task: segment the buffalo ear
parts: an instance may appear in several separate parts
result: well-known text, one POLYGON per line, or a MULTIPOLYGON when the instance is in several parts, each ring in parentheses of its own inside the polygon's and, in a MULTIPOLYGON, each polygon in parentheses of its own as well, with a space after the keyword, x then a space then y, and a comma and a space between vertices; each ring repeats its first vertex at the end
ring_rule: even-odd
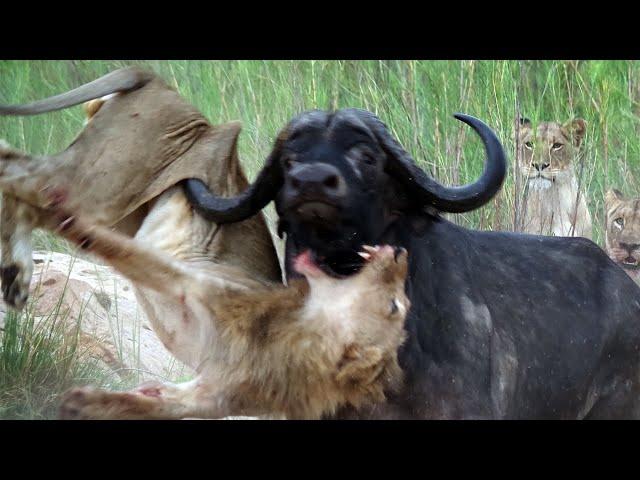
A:
POLYGON ((612 206, 625 200, 623 193, 616 189, 609 189, 606 193, 604 198, 605 202, 605 206, 607 209, 612 206))
MULTIPOLYGON (((278 135, 273 149, 266 161, 264 166, 253 183, 242 192, 232 197, 222 197, 216 194, 202 181, 198 179, 186 179, 183 183, 183 190, 189 202, 195 211, 204 218, 219 224, 240 222, 256 214, 276 197, 278 191, 283 183, 283 174, 280 163, 282 144, 287 138, 286 128, 278 135)), ((246 178, 241 177, 242 183, 246 182, 246 178)))
POLYGON ((564 126, 572 142, 575 147, 579 147, 582 142, 586 132, 586 128, 587 124, 585 120, 581 118, 577 118, 573 120, 568 122, 564 126))

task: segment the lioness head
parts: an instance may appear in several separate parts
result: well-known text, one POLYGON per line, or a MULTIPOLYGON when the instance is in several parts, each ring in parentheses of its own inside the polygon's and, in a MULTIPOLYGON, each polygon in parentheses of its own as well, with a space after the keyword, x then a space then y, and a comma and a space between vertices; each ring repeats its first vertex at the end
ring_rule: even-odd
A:
POLYGON ((539 189, 545 189, 550 187, 556 182, 560 182, 571 177, 573 162, 581 145, 586 129, 586 122, 579 118, 568 122, 563 125, 557 122, 540 122, 535 129, 530 120, 521 118, 516 128, 518 143, 520 149, 519 162, 520 169, 530 188, 539 189))
POLYGON ((396 390, 402 382, 402 371, 398 363, 397 350, 405 340, 404 321, 411 304, 405 292, 405 285, 408 269, 408 255, 407 250, 386 245, 373 247, 365 246, 360 254, 365 260, 365 266, 356 274, 348 277, 338 278, 327 275, 314 260, 312 253, 308 250, 297 256, 294 261, 294 269, 308 279, 310 289, 307 309, 312 312, 320 303, 324 306, 323 310, 331 323, 340 325, 340 338, 328 340, 333 343, 342 342, 344 347, 338 364, 335 378, 352 405, 359 405, 365 399, 384 400, 384 389, 396 390))
POLYGON ((322 303, 339 304, 339 308, 347 306, 354 312, 353 318, 363 317, 358 320, 364 328, 368 329, 369 335, 378 329, 382 338, 388 335, 388 325, 380 319, 402 323, 411 304, 405 292, 405 284, 408 267, 408 255, 407 250, 386 245, 377 247, 364 246, 364 251, 359 253, 365 260, 365 265, 358 274, 348 277, 335 278, 326 274, 316 263, 310 251, 305 251, 294 259, 294 270, 307 277, 310 287, 310 296, 320 298, 322 303))
POLYGON ((606 223, 606 250, 611 259, 622 267, 635 279, 640 276, 640 198, 625 198, 621 192, 611 188, 605 195, 606 223))

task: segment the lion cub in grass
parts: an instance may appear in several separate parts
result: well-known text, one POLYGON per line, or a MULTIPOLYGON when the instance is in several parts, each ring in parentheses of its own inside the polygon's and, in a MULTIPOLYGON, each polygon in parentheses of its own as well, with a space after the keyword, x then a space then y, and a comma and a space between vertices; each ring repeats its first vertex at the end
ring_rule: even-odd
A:
POLYGON ((407 267, 407 251, 386 246, 365 248, 361 254, 367 261, 359 273, 344 279, 331 278, 321 270, 307 251, 295 259, 295 269, 307 278, 292 282, 291 286, 267 285, 245 279, 246 273, 229 265, 212 265, 206 270, 197 270, 159 250, 155 250, 106 228, 90 225, 55 208, 49 211, 50 228, 84 249, 100 256, 121 273, 147 288, 158 290, 183 310, 182 332, 193 332, 191 340, 193 352, 201 352, 196 379, 182 384, 148 383, 128 392, 116 392, 87 387, 74 389, 66 394, 60 410, 62 419, 150 419, 217 418, 233 415, 280 415, 297 419, 318 419, 344 406, 359 407, 384 400, 386 392, 392 392, 402 384, 402 373, 397 361, 397 350, 405 339, 404 320, 410 304, 404 290, 407 267))
POLYGON ((519 152, 519 166, 523 179, 522 190, 524 194, 520 230, 527 233, 542 235, 585 237, 591 239, 592 233, 592 223, 584 191, 575 169, 575 160, 578 156, 586 128, 586 121, 578 119, 562 124, 555 122, 540 122, 535 129, 528 119, 521 119, 517 129, 519 152))

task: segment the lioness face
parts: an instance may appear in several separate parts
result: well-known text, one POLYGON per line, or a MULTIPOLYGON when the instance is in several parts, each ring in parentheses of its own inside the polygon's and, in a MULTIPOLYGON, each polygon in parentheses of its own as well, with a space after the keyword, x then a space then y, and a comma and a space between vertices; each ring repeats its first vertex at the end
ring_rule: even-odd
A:
POLYGON ((408 268, 408 254, 406 250, 385 245, 377 247, 363 246, 365 251, 359 254, 365 258, 365 264, 361 271, 351 277, 335 278, 326 274, 314 261, 309 250, 301 254, 294 260, 294 270, 306 276, 310 286, 310 303, 323 303, 325 310, 335 310, 335 317, 345 320, 349 318, 353 319, 359 338, 366 338, 371 345, 383 346, 390 342, 396 342, 396 337, 390 332, 401 332, 405 318, 411 304, 405 292, 405 284, 408 268))
MULTIPOLYGON (((408 268, 408 254, 406 250, 385 245, 378 247, 364 247, 366 251, 365 255, 367 263, 361 272, 349 282, 348 287, 360 293, 354 306, 356 310, 372 317, 384 318, 392 322, 399 322, 401 325, 411 304, 405 293, 405 284, 408 268)), ((379 334, 384 337, 386 328, 381 328, 379 334)))
POLYGON ((618 190, 609 190, 605 196, 606 222, 606 249, 609 257, 626 270, 634 278, 640 275, 640 198, 627 199, 618 190))
POLYGON ((572 163, 577 154, 586 130, 586 122, 581 119, 576 119, 563 125, 556 122, 540 122, 535 129, 528 119, 521 119, 517 130, 519 149, 519 167, 530 188, 541 190, 551 187, 554 182, 562 180, 571 176, 572 163))

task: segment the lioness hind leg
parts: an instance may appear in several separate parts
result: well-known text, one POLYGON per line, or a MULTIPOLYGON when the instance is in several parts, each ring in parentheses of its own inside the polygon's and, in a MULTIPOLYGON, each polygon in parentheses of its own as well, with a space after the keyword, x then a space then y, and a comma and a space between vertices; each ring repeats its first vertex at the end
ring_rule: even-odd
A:
POLYGON ((28 298, 30 284, 33 272, 33 267, 31 234, 38 221, 38 214, 36 209, 12 196, 3 193, 0 215, 0 276, 3 298, 8 305, 18 310, 23 308, 28 298))
POLYGON ((186 300, 187 293, 195 293, 201 290, 197 279, 186 269, 182 263, 161 251, 151 248, 147 248, 135 240, 101 226, 91 225, 79 218, 72 216, 57 207, 48 211, 46 217, 43 216, 43 226, 57 233, 86 251, 96 254, 101 257, 122 274, 138 285, 149 288, 183 302, 186 300))
POLYGON ((165 399, 168 389, 165 385, 160 384, 145 388, 140 388, 132 391, 122 392, 116 392, 90 387, 73 388, 63 398, 59 411, 59 418, 71 420, 102 419, 137 419, 182 418, 178 402, 167 402, 165 399))
MULTIPOLYGON (((31 213, 37 226, 56 231, 82 248, 94 252, 106 259, 110 264, 135 283, 178 298, 183 297, 186 286, 195 286, 194 290, 198 290, 198 282, 191 279, 180 262, 161 252, 153 251, 144 248, 128 237, 97 226, 89 226, 62 211, 61 206, 68 200, 69 190, 65 186, 65 169, 56 162, 38 161, 20 152, 10 148, 6 143, 0 140, 0 188, 3 192, 3 199, 13 195, 28 203, 22 210, 22 204, 16 201, 6 213, 6 226, 15 224, 15 219, 11 215, 12 211, 24 215, 31 213)), ((9 268, 5 276, 9 279, 15 271, 9 268)), ((22 232, 22 237, 29 234, 31 230, 22 232)), ((27 266, 24 270, 31 275, 27 266)), ((32 255, 29 247, 28 256, 32 255)))
POLYGON ((70 420, 97 419, 119 419, 123 420, 144 419, 180 419, 189 417, 204 418, 220 418, 228 414, 224 401, 218 401, 215 393, 209 389, 198 378, 181 384, 174 384, 155 382, 148 382, 131 391, 123 392, 114 392, 92 387, 85 387, 75 388, 66 393, 62 401, 59 411, 59 418, 70 420))
POLYGON ((11 194, 34 206, 40 207, 45 205, 57 190, 68 182, 72 175, 70 165, 64 165, 61 157, 47 157, 37 158, 12 148, 4 141, 0 139, 0 188, 4 194, 11 194))
MULTIPOLYGON (((40 219, 38 210, 22 200, 32 201, 41 198, 41 190, 53 176, 56 169, 54 165, 37 161, 30 156, 12 148, 5 141, 0 139, 0 179, 5 183, 2 194, 2 206, 0 216, 0 246, 1 252, 0 269, 3 297, 6 303, 17 309, 23 308, 26 302, 33 270, 31 235, 33 229, 37 226, 40 219), (11 181, 30 186, 30 196, 19 199, 11 194, 11 181)), ((56 171, 55 176, 63 173, 56 171)))

